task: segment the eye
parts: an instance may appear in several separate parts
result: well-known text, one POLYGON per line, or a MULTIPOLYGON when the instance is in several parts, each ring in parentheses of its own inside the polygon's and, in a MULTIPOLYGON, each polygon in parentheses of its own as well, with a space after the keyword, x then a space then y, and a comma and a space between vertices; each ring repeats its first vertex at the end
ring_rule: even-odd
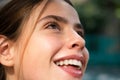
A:
POLYGON ((77 31, 78 34, 83 38, 84 38, 84 32, 82 31, 77 31))
POLYGON ((46 29, 50 29, 60 31, 60 26, 55 22, 50 22, 50 24, 49 22, 45 28, 46 29))

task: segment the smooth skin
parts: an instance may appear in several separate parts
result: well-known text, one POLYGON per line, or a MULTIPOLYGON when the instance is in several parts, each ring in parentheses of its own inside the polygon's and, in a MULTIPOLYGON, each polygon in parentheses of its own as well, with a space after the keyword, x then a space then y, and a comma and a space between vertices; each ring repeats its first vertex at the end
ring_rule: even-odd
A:
MULTIPOLYGON (((49 2, 45 9, 37 23, 33 32, 27 44, 24 52, 22 57, 20 69, 20 80, 82 80, 82 75, 80 78, 74 77, 69 74, 58 67, 54 62, 55 60, 60 58, 63 57, 71 55, 78 55, 83 57, 85 61, 85 64, 83 68, 83 74, 84 74, 87 64, 89 57, 88 51, 87 50, 85 46, 85 41, 83 37, 84 35, 84 31, 82 27, 77 13, 75 9, 70 5, 64 1, 62 0, 51 0, 50 4, 49 2)), ((16 70, 18 66, 17 64, 16 58, 14 58, 14 66, 15 72, 13 72, 11 76, 15 76, 17 75, 16 70)), ((19 51, 19 48, 17 47, 16 46, 15 50, 10 51, 15 54, 16 51, 19 51)), ((12 77, 14 79, 10 79, 10 77, 8 80, 15 80, 14 77, 12 77)), ((19 57, 18 56, 18 55, 14 55, 14 57, 19 57)), ((31 26, 26 26, 29 27, 31 26)), ((25 40, 20 40, 23 41, 25 40)))
POLYGON ((52 0, 52 2, 48 4, 47 8, 46 9, 43 14, 39 20, 35 29, 30 39, 25 52, 24 54, 22 67, 23 69, 23 78, 26 80, 66 80, 80 80, 78 77, 78 79, 73 77, 62 70, 58 68, 59 67, 54 64, 54 60, 61 57, 77 54, 84 56, 87 65, 88 57, 88 53, 85 47, 85 41, 80 33, 80 35, 77 33, 80 32, 83 34, 83 29, 79 28, 74 25, 79 24, 81 24, 77 13, 74 8, 73 8, 68 4, 65 2, 61 0, 52 0), (53 17, 49 17, 52 15, 53 16, 58 16, 64 18, 62 19, 66 19, 64 21, 60 19, 60 22, 59 20, 55 20, 53 17), (75 44, 78 46, 76 46, 72 47, 74 43, 75 44))

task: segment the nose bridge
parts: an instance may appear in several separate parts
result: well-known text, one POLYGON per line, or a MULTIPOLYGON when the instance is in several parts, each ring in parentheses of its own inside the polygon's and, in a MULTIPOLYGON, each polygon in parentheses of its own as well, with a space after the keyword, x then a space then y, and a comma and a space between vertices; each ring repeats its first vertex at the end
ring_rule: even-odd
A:
POLYGON ((69 48, 73 48, 82 49, 85 47, 85 42, 84 38, 81 37, 76 31, 72 30, 68 32, 67 35, 67 44, 69 48))

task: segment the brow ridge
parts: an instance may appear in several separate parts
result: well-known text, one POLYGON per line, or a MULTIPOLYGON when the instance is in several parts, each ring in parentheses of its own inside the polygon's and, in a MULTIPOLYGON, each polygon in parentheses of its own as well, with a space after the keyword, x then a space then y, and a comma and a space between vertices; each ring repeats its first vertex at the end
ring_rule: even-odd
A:
POLYGON ((69 23, 68 22, 64 17, 53 15, 49 15, 39 20, 40 21, 41 21, 45 19, 56 19, 54 20, 58 21, 65 23, 69 23))

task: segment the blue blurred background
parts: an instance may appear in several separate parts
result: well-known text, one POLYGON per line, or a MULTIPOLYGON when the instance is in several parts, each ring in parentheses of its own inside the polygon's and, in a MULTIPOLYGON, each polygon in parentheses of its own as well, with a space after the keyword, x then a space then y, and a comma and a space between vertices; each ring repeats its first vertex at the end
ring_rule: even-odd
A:
MULTIPOLYGON (((85 33, 86 45, 90 53, 90 58, 89 63, 87 69, 87 70, 83 79, 84 80, 120 80, 120 0, 72 0, 75 5, 75 7, 79 14, 80 19, 85 29, 85 33)), ((11 0, 0 0, 0 7, 1 7, 5 4, 11 0)))
POLYGON ((84 80, 120 80, 120 0, 73 0, 75 7, 79 14, 80 19, 85 29, 85 33, 86 45, 90 53, 90 58, 86 73, 83 79, 84 80))

